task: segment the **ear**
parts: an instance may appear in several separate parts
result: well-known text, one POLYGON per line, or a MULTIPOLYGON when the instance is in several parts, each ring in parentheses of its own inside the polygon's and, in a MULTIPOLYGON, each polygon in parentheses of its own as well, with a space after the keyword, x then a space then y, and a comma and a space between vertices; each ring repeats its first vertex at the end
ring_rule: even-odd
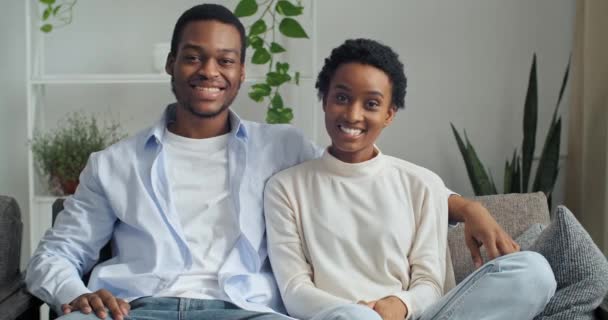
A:
POLYGON ((384 125, 384 127, 388 127, 392 122, 395 116, 397 111, 397 107, 395 105, 391 105, 388 110, 384 125))
POLYGON ((325 113, 326 111, 326 104, 327 100, 326 95, 324 96, 323 97, 321 101, 322 103, 322 108, 325 113))
POLYGON ((245 63, 242 63, 240 69, 241 67, 241 74, 240 81, 242 84, 245 80, 246 76, 245 67, 245 63))
POLYGON ((175 62, 175 56, 170 53, 167 56, 165 67, 165 69, 166 73, 172 76, 173 76, 173 69, 175 62))

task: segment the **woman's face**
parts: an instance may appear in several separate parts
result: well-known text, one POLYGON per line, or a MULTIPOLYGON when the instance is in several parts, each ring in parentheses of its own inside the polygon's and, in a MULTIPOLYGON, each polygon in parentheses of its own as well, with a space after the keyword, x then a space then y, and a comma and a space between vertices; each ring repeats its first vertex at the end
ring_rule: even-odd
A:
POLYGON ((325 113, 325 121, 326 129, 332 141, 329 152, 337 158, 343 161, 352 163, 361 162, 371 159, 374 155, 374 144, 383 129, 390 124, 397 110, 392 103, 392 84, 389 78, 383 71, 372 66, 354 62, 342 64, 337 69, 330 82, 328 91, 323 101, 323 109, 325 113))

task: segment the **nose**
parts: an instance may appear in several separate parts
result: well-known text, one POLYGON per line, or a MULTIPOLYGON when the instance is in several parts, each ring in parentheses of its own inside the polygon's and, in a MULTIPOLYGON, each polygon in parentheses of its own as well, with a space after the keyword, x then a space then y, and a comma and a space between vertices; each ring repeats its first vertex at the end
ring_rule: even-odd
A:
POLYGON ((215 60, 210 58, 209 59, 205 59, 202 63, 198 71, 199 74, 207 78, 211 79, 219 76, 218 66, 215 60))
POLYGON ((354 123, 362 120, 363 118, 363 108, 360 103, 355 102, 347 106, 347 107, 344 114, 344 119, 349 122, 354 123))

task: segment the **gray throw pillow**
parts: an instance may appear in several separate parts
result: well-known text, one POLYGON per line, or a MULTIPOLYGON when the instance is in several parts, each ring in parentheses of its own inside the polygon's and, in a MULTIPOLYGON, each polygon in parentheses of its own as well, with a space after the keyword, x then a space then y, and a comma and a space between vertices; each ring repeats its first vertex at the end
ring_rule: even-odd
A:
POLYGON ((608 291, 608 262, 605 257, 582 226, 565 206, 558 206, 552 221, 549 225, 541 234, 529 250, 538 252, 546 258, 552 267, 557 283, 557 291, 542 313, 534 318, 542 320, 574 320, 593 319, 593 313, 608 291))
POLYGON ((528 251, 530 247, 534 244, 542 232, 546 227, 540 223, 536 223, 531 226, 518 237, 515 240, 520 246, 521 251, 528 251))

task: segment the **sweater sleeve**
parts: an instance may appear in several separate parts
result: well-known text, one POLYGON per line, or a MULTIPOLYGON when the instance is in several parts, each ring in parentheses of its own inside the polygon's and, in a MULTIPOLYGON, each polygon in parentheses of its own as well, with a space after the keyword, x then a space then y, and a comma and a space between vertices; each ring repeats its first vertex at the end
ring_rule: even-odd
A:
MULTIPOLYGON (((303 243, 299 234, 294 210, 287 192, 273 177, 267 184, 265 189, 264 204, 266 220, 269 255, 273 270, 283 299, 288 312, 291 316, 301 319, 309 319, 322 310, 334 306, 353 302, 333 295, 316 287, 312 280, 313 271, 304 254, 303 243)), ((298 199, 298 201, 306 201, 306 199, 298 199)))
POLYGON ((408 257, 411 268, 411 276, 409 287, 406 291, 396 292, 394 295, 401 299, 408 308, 408 315, 405 319, 415 319, 432 304, 439 300, 443 292, 443 286, 445 281, 448 213, 446 190, 442 183, 438 182, 424 190, 421 190, 423 199, 421 207, 416 214, 417 226, 415 239, 408 257))

